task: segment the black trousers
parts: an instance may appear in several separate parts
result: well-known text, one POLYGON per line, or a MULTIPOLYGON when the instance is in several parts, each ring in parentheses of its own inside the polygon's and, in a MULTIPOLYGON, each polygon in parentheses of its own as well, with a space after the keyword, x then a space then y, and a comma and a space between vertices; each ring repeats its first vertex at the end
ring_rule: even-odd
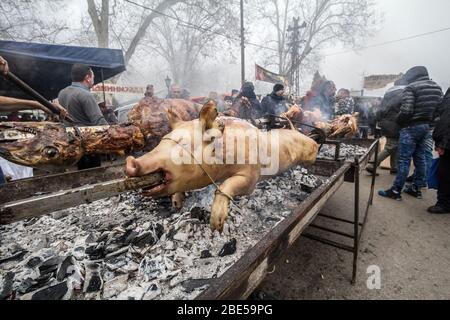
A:
POLYGON ((82 170, 99 167, 101 166, 101 155, 86 155, 82 157, 77 164, 78 168, 78 170, 82 170))
POLYGON ((438 173, 439 184, 438 189, 438 205, 446 209, 450 209, 450 150, 445 150, 444 156, 441 157, 439 162, 438 173))

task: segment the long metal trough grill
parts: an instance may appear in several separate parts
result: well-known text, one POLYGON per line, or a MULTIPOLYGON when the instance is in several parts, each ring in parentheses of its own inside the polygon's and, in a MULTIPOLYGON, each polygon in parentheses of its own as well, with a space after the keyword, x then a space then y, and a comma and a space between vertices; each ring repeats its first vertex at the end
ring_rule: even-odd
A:
POLYGON ((305 229, 317 215, 330 197, 335 193, 344 182, 345 173, 350 169, 350 164, 346 163, 342 165, 334 162, 334 169, 332 164, 325 162, 323 163, 319 161, 314 167, 316 173, 326 173, 333 169, 334 173, 330 178, 330 182, 320 187, 311 194, 300 206, 297 211, 285 219, 259 241, 257 245, 247 251, 245 255, 219 278, 215 279, 210 285, 197 299, 203 300, 220 299, 246 299, 258 286, 276 262, 285 252, 298 238, 305 229))
POLYGON ((31 179, 23 181, 23 184, 14 184, 14 188, 9 189, 9 184, 3 187, 0 191, 2 195, 2 202, 0 206, 0 224, 6 224, 28 218, 36 217, 41 215, 91 202, 105 198, 115 196, 124 192, 154 186, 158 184, 163 178, 160 173, 136 178, 130 178, 124 177, 123 169, 115 166, 98 170, 87 170, 81 174, 73 174, 48 176, 41 178, 31 179), (36 196, 36 185, 47 185, 48 182, 57 182, 54 185, 49 183, 49 188, 43 193, 38 191, 36 196), (104 180, 99 177, 105 175, 109 178, 104 182, 93 182, 104 180), (30 188, 26 193, 24 189, 27 186, 30 188), (9 202, 4 202, 12 199, 17 199, 9 202), (3 198, 3 190, 5 195, 3 198))
MULTIPOLYGON (((353 253, 353 270, 352 281, 356 281, 357 261, 360 241, 373 197, 375 178, 374 174, 364 216, 361 220, 360 213, 360 174, 371 157, 377 158, 378 140, 342 140, 341 143, 359 145, 367 149, 366 153, 352 161, 319 159, 314 165, 307 168, 309 173, 327 178, 327 182, 316 189, 302 202, 297 209, 273 228, 219 277, 207 280, 208 288, 199 295, 196 299, 245 299, 253 292, 283 254, 301 235, 349 251, 353 253), (346 181, 355 183, 355 205, 353 221, 341 218, 322 215, 320 211, 327 201, 340 187, 346 181), (350 235, 344 232, 323 227, 314 221, 318 217, 353 225, 354 233, 350 235), (313 229, 325 231, 353 239, 353 247, 314 234, 313 229), (312 224, 313 228, 308 228, 308 233, 304 234, 305 229, 312 224)), ((157 182, 161 177, 153 176, 130 183, 123 178, 123 166, 119 165, 70 173, 40 177, 14 182, 0 189, 2 196, 0 203, 0 223, 4 224, 54 211, 112 196, 128 190, 136 189, 157 182), (42 208, 38 208, 35 204, 42 204, 42 208), (40 190, 44 184, 47 190, 40 190)), ((332 142, 339 148, 339 142, 332 142)))

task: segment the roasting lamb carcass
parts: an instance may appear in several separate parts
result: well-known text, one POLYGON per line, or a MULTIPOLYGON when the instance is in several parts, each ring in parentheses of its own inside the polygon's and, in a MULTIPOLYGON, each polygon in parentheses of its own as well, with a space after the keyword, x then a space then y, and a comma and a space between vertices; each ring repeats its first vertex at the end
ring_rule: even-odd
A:
POLYGON ((144 98, 129 112, 129 123, 119 125, 73 128, 75 127, 65 127, 62 123, 42 122, 0 122, 0 156, 14 163, 50 171, 56 171, 74 164, 84 155, 95 154, 117 154, 122 155, 146 148, 150 149, 158 144, 161 138, 170 132, 166 110, 171 109, 173 113, 185 121, 193 120, 198 117, 198 109, 195 104, 189 101, 177 99, 169 99, 165 100, 150 98, 144 98))

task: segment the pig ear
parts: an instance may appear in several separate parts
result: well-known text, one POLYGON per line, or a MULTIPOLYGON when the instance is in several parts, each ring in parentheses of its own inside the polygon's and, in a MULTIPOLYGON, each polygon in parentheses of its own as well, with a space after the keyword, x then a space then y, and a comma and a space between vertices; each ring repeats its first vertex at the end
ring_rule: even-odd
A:
POLYGON ((213 100, 209 100, 202 108, 200 112, 200 121, 202 125, 203 130, 208 130, 212 128, 215 120, 217 118, 218 114, 218 113, 215 102, 213 100))
POLYGON ((169 108, 167 112, 167 114, 169 125, 172 130, 174 129, 183 121, 178 115, 172 108, 169 108))

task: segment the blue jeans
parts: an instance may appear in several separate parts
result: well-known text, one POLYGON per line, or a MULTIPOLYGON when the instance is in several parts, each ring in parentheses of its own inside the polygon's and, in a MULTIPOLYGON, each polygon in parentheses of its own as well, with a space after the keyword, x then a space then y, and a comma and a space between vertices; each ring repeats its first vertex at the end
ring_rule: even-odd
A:
POLYGON ((398 172, 392 188, 400 193, 402 191, 409 173, 411 164, 411 158, 413 159, 416 170, 413 183, 415 186, 420 187, 426 186, 427 157, 426 153, 429 148, 429 141, 432 139, 429 125, 419 125, 405 128, 400 131, 399 149, 398 172))
MULTIPOLYGON (((426 141, 425 143, 426 147, 425 153, 426 161, 426 172, 425 177, 428 177, 433 160, 433 152, 434 142, 432 138, 433 130, 430 130, 430 136, 426 141)), ((426 180, 425 178, 424 184, 416 185, 420 188, 425 188, 428 186, 426 180)), ((413 178, 414 180, 416 173, 416 169, 414 171, 413 178)))

